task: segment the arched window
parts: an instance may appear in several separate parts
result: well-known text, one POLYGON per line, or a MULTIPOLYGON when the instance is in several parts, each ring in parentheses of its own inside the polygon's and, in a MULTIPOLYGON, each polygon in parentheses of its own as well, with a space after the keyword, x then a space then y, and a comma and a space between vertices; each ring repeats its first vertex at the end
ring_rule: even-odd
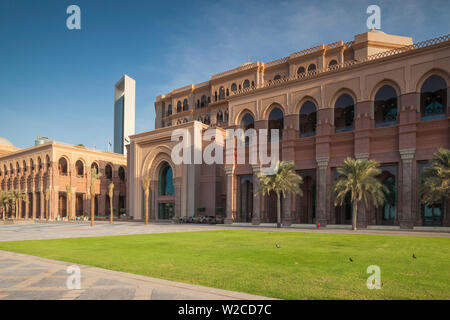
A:
POLYGON ((228 98, 229 94, 229 89, 227 87, 226 91, 226 95, 228 98))
POLYGON ((243 88, 245 89, 250 87, 250 82, 247 78, 243 83, 243 88))
POLYGON ((183 104, 183 111, 187 111, 189 108, 188 104, 188 100, 186 99, 184 99, 183 104))
POLYGON ((303 67, 299 67, 297 71, 297 75, 300 75, 305 73, 305 68, 303 67))
POLYGON ((41 157, 38 157, 38 169, 39 173, 43 168, 43 165, 41 157))
POLYGON ((237 87, 236 83, 233 83, 231 86, 231 91, 233 92, 237 91, 237 87))
POLYGON ((91 166, 91 172, 93 168, 94 169, 96 174, 98 174, 99 170, 98 165, 96 162, 93 162, 91 166))
POLYGON ((308 72, 316 70, 316 65, 314 64, 310 64, 308 67, 308 72))
MULTIPOLYGON (((51 162, 49 157, 47 154, 46 159, 47 170, 49 170, 51 166, 51 162)), ((25 160, 24 163, 25 165, 25 160)))
POLYGON ((374 99, 374 105, 375 123, 376 127, 392 125, 396 123, 397 119, 397 94, 395 90, 392 86, 387 85, 383 85, 377 92, 374 99))
POLYGON ((282 138, 282 131, 284 127, 284 116, 282 110, 278 108, 275 108, 270 112, 268 121, 269 137, 269 142, 271 139, 271 134, 272 130, 274 130, 278 129, 279 137, 280 141, 282 138))
POLYGON ((278 73, 277 76, 276 74, 273 80, 277 80, 281 79, 281 77, 278 73))
POLYGON ((77 177, 81 177, 80 178, 84 176, 84 165, 82 161, 81 160, 77 160, 75 165, 77 177))
POLYGON ((353 130, 354 114, 354 101, 352 97, 348 94, 343 93, 336 101, 334 108, 334 114, 335 132, 342 132, 349 131, 353 130))
POLYGON ((106 179, 107 179, 111 180, 112 178, 112 168, 109 164, 105 166, 105 175, 106 179))
POLYGON ((16 162, 16 172, 19 173, 20 173, 20 167, 18 162, 16 162))
POLYGON ((315 136, 316 132, 317 118, 317 109, 315 104, 311 101, 306 101, 300 108, 299 122, 300 126, 300 137, 306 137, 315 136))
POLYGON ((338 64, 338 62, 334 59, 333 59, 329 62, 328 67, 330 67, 338 64))
POLYGON ((67 160, 63 157, 59 159, 58 164, 59 175, 67 175, 68 173, 68 165, 67 160))
POLYGON ((219 92, 219 100, 221 100, 225 99, 225 91, 224 87, 220 87, 219 92))
POLYGON ((217 123, 219 123, 223 122, 223 115, 222 111, 219 110, 216 115, 216 119, 217 123))
POLYGON ((422 120, 430 120, 444 118, 446 113, 447 103, 447 85, 444 79, 437 75, 431 75, 423 84, 421 88, 421 110, 422 120))
POLYGON ((34 172, 35 168, 33 159, 30 159, 30 168, 31 172, 34 172))
POLYGON ((120 168, 119 166, 118 174, 120 181, 125 181, 125 169, 121 166, 120 168))
POLYGON ((159 173, 159 177, 158 190, 159 195, 173 195, 174 193, 173 176, 173 172, 171 167, 166 161, 162 166, 159 173))
POLYGON ((201 98, 201 102, 200 104, 201 108, 202 108, 206 107, 207 103, 207 98, 204 94, 201 98))
MULTIPOLYGON (((247 113, 242 117, 241 122, 241 126, 244 131, 244 133, 249 129, 254 129, 254 117, 249 113, 247 113)), ((250 141, 250 138, 247 136, 245 136, 245 144, 248 145, 250 141)))
POLYGON ((26 173, 27 171, 27 165, 25 160, 23 160, 23 172, 26 173))
POLYGON ((10 164, 10 171, 12 175, 13 175, 15 171, 14 170, 13 164, 11 162, 10 164))
POLYGON ((177 104, 177 113, 182 111, 182 108, 181 101, 178 101, 177 104))
POLYGON ((255 86, 255 82, 253 80, 251 83, 252 88, 256 87, 255 86))
POLYGON ((167 112, 167 116, 173 115, 172 114, 172 106, 170 103, 168 106, 167 112))

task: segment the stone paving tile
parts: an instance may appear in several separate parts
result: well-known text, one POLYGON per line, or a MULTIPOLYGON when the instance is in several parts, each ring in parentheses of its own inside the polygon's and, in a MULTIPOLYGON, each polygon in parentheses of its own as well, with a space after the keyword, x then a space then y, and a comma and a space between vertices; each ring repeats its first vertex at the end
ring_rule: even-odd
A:
POLYGON ((66 284, 69 274, 65 273, 67 267, 73 265, 72 263, 64 262, 4 251, 0 251, 0 256, 3 261, 8 260, 7 257, 14 257, 19 269, 12 265, 6 267, 0 275, 0 299, 15 300, 110 300, 189 299, 201 300, 206 299, 265 299, 265 297, 259 297, 241 293, 158 279, 132 274, 87 266, 79 265, 81 273, 81 288, 76 290, 69 290, 66 284), (22 268, 22 266, 40 266, 40 268, 22 268))
POLYGON ((129 286, 129 284, 118 280, 103 278, 101 278, 92 285, 97 286, 129 286))
POLYGON ((177 291, 162 289, 153 289, 152 292, 151 299, 154 300, 191 300, 196 299, 194 295, 188 295, 175 292, 177 291))
POLYGON ((77 298, 77 300, 129 300, 133 299, 136 289, 132 288, 114 288, 110 289, 88 289, 77 298))
POLYGON ((23 268, 44 268, 45 266, 41 264, 31 263, 33 264, 28 264, 23 266, 23 268))
POLYGON ((15 266, 19 263, 4 263, 0 262, 0 269, 4 269, 14 266, 15 266))
POLYGON ((40 269, 14 269, 1 273, 1 276, 31 276, 40 274, 45 272, 48 270, 40 269))
POLYGON ((58 288, 62 288, 66 289, 67 285, 66 284, 67 279, 65 278, 57 278, 48 277, 41 279, 41 280, 30 285, 29 287, 47 287, 58 288))
POLYGON ((64 294, 66 292, 62 290, 39 290, 34 291, 30 290, 23 290, 21 291, 17 291, 13 292, 2 298, 2 300, 57 300, 61 298, 64 294))
POLYGON ((26 280, 26 278, 0 278, 0 288, 5 289, 3 288, 7 289, 12 287, 26 280))

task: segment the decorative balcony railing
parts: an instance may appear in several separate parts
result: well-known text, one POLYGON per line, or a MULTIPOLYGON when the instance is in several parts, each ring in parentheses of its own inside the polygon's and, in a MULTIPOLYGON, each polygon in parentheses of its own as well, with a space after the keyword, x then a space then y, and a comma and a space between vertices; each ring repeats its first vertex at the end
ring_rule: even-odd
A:
MULTIPOLYGON (((255 86, 239 90, 231 93, 231 96, 248 93, 257 89, 278 85, 300 79, 307 79, 312 78, 320 74, 348 68, 355 65, 359 65, 368 62, 398 55, 408 52, 425 48, 428 48, 445 43, 450 41, 450 34, 416 43, 411 45, 393 49, 388 51, 381 52, 364 58, 359 60, 352 60, 326 67, 299 74, 294 75, 276 80, 269 80, 265 82, 259 87, 255 87, 255 86)), ((308 49, 297 52, 295 56, 305 55, 316 51, 322 46, 318 46, 313 48, 308 49)), ((352 46, 354 42, 347 42, 343 44, 348 47, 352 46)), ((327 46, 337 46, 336 42, 327 46)))

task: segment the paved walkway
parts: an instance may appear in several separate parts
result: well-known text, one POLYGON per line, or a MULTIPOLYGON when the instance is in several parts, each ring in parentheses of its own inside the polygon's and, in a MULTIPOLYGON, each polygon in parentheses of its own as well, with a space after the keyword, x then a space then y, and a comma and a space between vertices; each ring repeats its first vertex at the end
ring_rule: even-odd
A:
POLYGON ((390 230, 359 230, 355 232, 345 229, 338 229, 324 228, 318 230, 307 225, 303 228, 295 228, 291 227, 278 229, 269 225, 253 226, 249 225, 245 226, 233 225, 206 225, 184 224, 152 224, 146 225, 142 222, 138 221, 116 222, 112 225, 104 221, 97 221, 94 227, 90 227, 89 222, 79 222, 75 223, 59 222, 27 224, 0 225, 0 241, 36 240, 45 239, 70 238, 101 236, 130 235, 135 234, 146 234, 176 232, 188 232, 214 230, 257 230, 287 232, 339 233, 352 234, 400 235, 401 236, 413 236, 450 237, 450 233, 440 232, 429 232, 390 230))
POLYGON ((67 268, 74 264, 5 251, 0 251, 0 300, 130 300, 252 300, 269 299, 264 297, 188 284, 181 283, 115 271, 81 265, 77 265, 81 272, 81 289, 67 289, 67 278, 72 275, 67 272, 67 268))

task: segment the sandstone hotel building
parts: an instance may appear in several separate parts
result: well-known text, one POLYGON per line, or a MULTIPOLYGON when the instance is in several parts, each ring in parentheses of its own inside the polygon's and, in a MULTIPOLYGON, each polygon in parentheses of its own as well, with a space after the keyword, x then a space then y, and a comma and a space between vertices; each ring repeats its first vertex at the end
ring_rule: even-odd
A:
POLYGON ((174 216, 185 217, 201 214, 212 215, 223 214, 227 222, 260 224, 276 222, 276 197, 257 195, 259 165, 238 165, 174 165, 171 159, 171 149, 177 143, 170 140, 174 128, 195 129, 219 128, 264 128, 281 130, 280 153, 281 159, 295 162, 297 174, 303 177, 303 197, 290 195, 282 201, 282 221, 284 225, 320 223, 324 225, 350 224, 351 208, 348 200, 343 206, 335 207, 331 187, 337 175, 336 169, 346 157, 377 160, 380 164, 382 172, 378 178, 389 188, 390 192, 383 207, 359 209, 358 223, 361 227, 383 225, 404 228, 423 226, 450 226, 449 202, 429 207, 421 204, 418 193, 419 175, 439 147, 449 148, 449 119, 450 43, 448 35, 414 44, 412 38, 372 30, 358 35, 350 42, 339 41, 299 51, 274 61, 246 63, 234 69, 213 75, 208 81, 179 88, 156 98, 156 129, 131 136, 128 154, 130 209, 136 219, 142 218, 145 208, 142 176, 151 177, 149 208, 151 221, 164 221, 174 216))
MULTIPOLYGON (((122 154, 101 151, 89 149, 81 145, 72 145, 51 141, 45 138, 38 137, 34 146, 23 149, 15 147, 6 139, 0 137, 0 190, 10 190, 19 189, 27 194, 27 201, 19 202, 20 219, 45 219, 45 194, 48 189, 50 194, 48 206, 50 220, 66 218, 69 212, 74 216, 89 216, 91 208, 90 203, 91 197, 89 193, 91 181, 91 172, 92 168, 101 173, 101 177, 95 181, 95 215, 100 216, 109 215, 110 209, 108 186, 112 181, 115 185, 113 199, 114 214, 126 213, 126 157, 122 154), (67 201, 67 187, 70 187, 71 201, 67 201), (70 203, 70 212, 68 207, 70 203)), ((10 208, 7 217, 12 213, 10 208)))

